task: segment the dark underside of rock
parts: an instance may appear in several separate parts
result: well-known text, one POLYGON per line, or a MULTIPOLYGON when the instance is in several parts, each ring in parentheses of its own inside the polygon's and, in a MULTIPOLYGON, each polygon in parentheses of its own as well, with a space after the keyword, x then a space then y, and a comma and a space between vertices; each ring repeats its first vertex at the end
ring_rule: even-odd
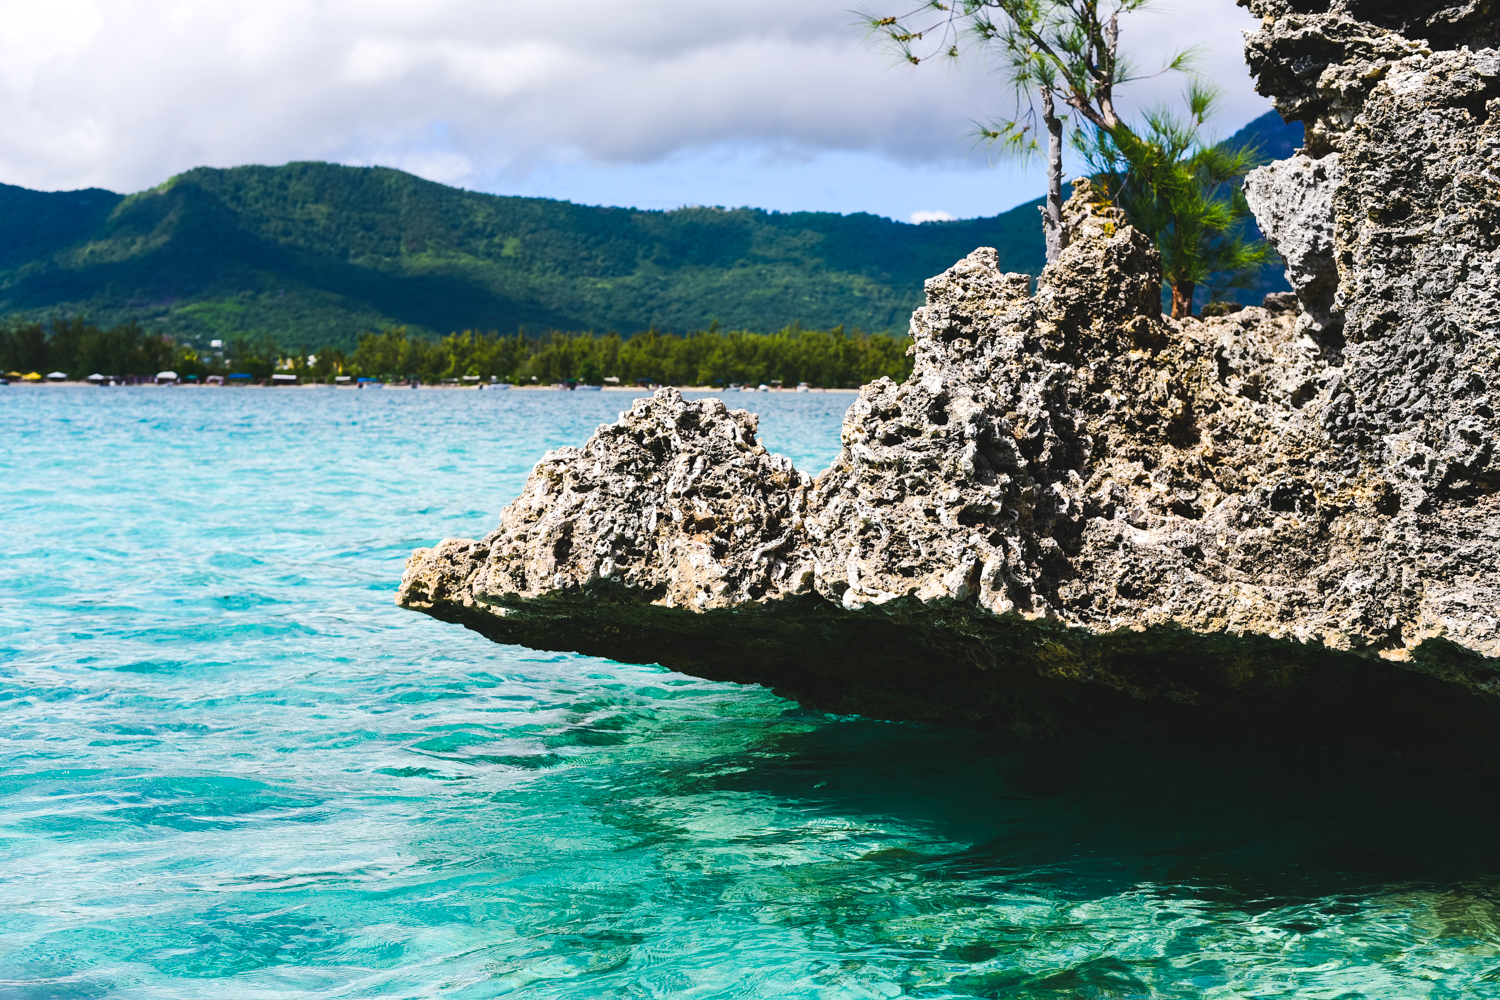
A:
MULTIPOLYGON (((655 663, 711 680, 761 684, 813 710, 1001 732, 1029 738, 1088 736, 1232 740, 1351 751, 1372 756, 1416 759, 1477 774, 1500 773, 1500 702, 1477 691, 1473 685, 1353 654, 1256 636, 1205 635, 1167 626, 1114 635, 1089 635, 1017 619, 996 619, 961 603, 938 609, 918 604, 852 612, 815 594, 701 613, 637 603, 604 587, 498 616, 493 611, 459 606, 414 607, 503 643, 596 655, 624 662, 655 663)), ((1462 663, 1461 649, 1443 650, 1462 663)))
POLYGON ((577 447, 548 453, 485 540, 450 540, 411 555, 397 602, 503 642, 663 665, 706 678, 763 684, 814 709, 1049 737, 1073 735, 1250 739, 1416 759, 1475 773, 1500 773, 1500 463, 1494 449, 1500 369, 1500 53, 1451 41, 1497 35, 1487 3, 1386 4, 1356 0, 1244 0, 1263 21, 1247 45, 1253 67, 1285 116, 1308 123, 1308 149, 1253 175, 1246 191, 1266 233, 1281 247, 1298 298, 1207 320, 1166 321, 1159 313, 1159 261, 1151 245, 1081 183, 1068 207, 1076 238, 1037 282, 1000 272, 984 247, 927 283, 927 305, 912 316, 912 377, 866 385, 845 418, 840 457, 814 479, 761 447, 753 415, 663 389, 577 447))

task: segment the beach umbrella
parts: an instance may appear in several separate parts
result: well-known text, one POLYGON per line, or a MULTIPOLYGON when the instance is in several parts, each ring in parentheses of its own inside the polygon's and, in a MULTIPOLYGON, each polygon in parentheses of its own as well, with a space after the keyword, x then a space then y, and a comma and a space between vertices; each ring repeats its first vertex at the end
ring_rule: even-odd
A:
POLYGON ((54 371, 46 376, 47 380, 61 381, 67 379, 67 374, 60 371, 54 371))

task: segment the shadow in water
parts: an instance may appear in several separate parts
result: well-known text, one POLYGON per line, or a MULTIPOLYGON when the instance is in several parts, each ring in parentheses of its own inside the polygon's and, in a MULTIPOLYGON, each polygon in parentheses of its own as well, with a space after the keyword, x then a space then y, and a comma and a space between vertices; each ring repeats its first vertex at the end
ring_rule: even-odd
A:
POLYGON ((1500 796, 1493 784, 1420 766, 1369 760, 1327 752, 1311 753, 1223 744, 1095 741, 1021 742, 985 734, 849 719, 793 732, 773 732, 752 748, 661 773, 644 785, 632 774, 633 793, 668 799, 719 793, 752 793, 826 815, 888 823, 963 849, 909 857, 927 876, 966 879, 989 874, 1043 881, 1071 896, 1092 897, 1136 884, 1179 885, 1241 907, 1262 907, 1380 890, 1383 886, 1467 887, 1488 893, 1500 874, 1500 796))

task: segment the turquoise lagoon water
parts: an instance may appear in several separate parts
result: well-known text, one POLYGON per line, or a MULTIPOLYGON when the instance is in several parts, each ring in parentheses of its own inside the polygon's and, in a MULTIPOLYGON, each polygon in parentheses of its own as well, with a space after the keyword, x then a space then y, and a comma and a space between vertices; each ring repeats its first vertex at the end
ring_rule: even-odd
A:
MULTIPOLYGON (((671 997, 1341 998, 1500 997, 1500 817, 1491 783, 1292 750, 1093 743, 1022 744, 978 734, 810 713, 759 688, 706 682, 655 668, 502 646, 391 605, 406 552, 444 536, 484 534, 545 448, 581 440, 627 402, 617 394, 11 388, 0 389, 4 578, 0 607, 0 998, 671 997)), ((833 456, 845 394, 731 396, 762 411, 767 444, 815 470, 833 456)))

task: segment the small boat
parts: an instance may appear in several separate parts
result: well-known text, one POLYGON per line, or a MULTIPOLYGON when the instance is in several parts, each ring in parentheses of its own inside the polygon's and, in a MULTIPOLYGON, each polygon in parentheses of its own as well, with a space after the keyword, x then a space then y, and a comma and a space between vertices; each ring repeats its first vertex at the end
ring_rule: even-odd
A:
POLYGON ((576 390, 581 391, 602 391, 602 386, 597 385, 581 384, 576 386, 576 390))

